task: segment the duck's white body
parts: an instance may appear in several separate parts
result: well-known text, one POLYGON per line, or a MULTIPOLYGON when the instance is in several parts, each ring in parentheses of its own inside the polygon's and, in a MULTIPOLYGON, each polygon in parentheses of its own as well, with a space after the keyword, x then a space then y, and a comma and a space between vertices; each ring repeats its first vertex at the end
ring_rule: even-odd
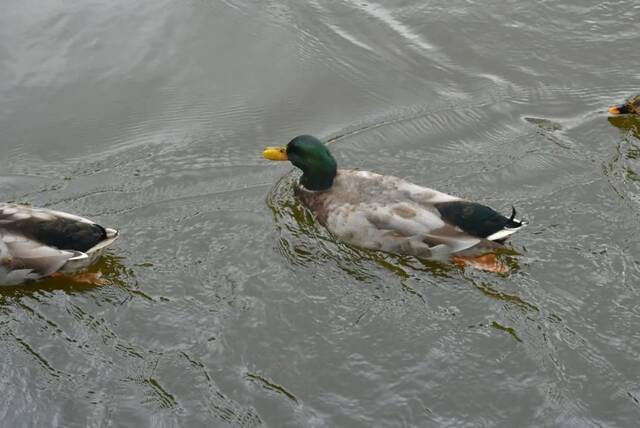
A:
POLYGON ((296 191, 297 196, 316 216, 320 223, 341 240, 359 247, 427 258, 438 258, 473 249, 494 248, 502 245, 498 243, 527 224, 513 217, 509 219, 483 205, 467 201, 461 198, 411 183, 398 177, 382 175, 366 171, 348 170, 339 170, 331 187, 323 191, 309 191, 300 184, 296 191))
POLYGON ((34 208, 23 205, 0 203, 0 285, 13 285, 44 278, 56 272, 66 273, 79 271, 87 267, 101 255, 104 249, 117 239, 118 233, 115 229, 105 228, 86 218, 54 210, 34 208))

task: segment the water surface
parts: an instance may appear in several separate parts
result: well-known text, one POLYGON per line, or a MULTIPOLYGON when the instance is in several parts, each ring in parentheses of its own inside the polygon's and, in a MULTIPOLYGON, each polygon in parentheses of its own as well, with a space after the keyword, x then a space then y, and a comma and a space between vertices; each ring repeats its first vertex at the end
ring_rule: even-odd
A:
POLYGON ((638 54, 640 4, 631 0, 595 2, 346 1, 64 1, 8 0, 0 10, 0 198, 71 211, 119 228, 123 237, 97 267, 112 283, 101 287, 55 282, 0 290, 1 426, 299 426, 303 427, 504 426, 634 427, 640 416, 640 236, 640 120, 607 118, 606 107, 640 90, 638 54), (283 144, 302 132, 333 140, 331 148, 340 165, 396 175, 509 212, 513 204, 532 224, 510 241, 516 255, 504 255, 512 271, 504 276, 356 249, 335 242, 291 196, 296 175, 289 166, 260 159, 262 146, 283 144))

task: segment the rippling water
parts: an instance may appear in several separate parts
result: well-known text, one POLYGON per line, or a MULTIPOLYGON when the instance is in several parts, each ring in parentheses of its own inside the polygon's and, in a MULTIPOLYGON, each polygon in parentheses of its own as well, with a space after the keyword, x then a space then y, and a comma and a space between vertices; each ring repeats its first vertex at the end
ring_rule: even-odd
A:
POLYGON ((103 272, 111 284, 99 287, 55 281, 0 290, 0 426, 506 426, 635 427, 640 416, 640 237, 640 120, 607 117, 606 107, 640 90, 638 54, 640 7, 637 1, 574 2, 370 1, 148 1, 127 2, 7 0, 0 16, 0 198, 71 211, 120 228, 123 238, 94 269, 103 272), (259 159, 262 146, 284 143, 301 132, 329 139, 339 164, 396 175, 508 211, 513 203, 532 224, 512 239, 513 253, 502 255, 512 272, 503 276, 351 248, 334 241, 290 194, 297 173, 259 159))

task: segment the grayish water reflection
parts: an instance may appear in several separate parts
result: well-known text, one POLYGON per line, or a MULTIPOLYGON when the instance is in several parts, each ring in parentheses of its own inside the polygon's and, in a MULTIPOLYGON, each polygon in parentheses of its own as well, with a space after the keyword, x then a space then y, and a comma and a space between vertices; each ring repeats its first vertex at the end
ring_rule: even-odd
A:
POLYGON ((1 426, 577 426, 635 426, 640 412, 640 315, 638 214, 640 210, 640 122, 630 119, 607 119, 607 105, 639 91, 638 46, 640 7, 636 2, 529 2, 403 1, 367 2, 229 1, 45 2, 8 0, 0 10, 0 197, 89 215, 122 230, 122 240, 98 267, 114 284, 102 287, 49 282, 38 289, 13 288, 0 290, 1 426), (300 132, 336 139, 331 148, 341 165, 394 174, 507 211, 513 203, 532 224, 511 241, 519 255, 505 255, 513 273, 501 276, 357 250, 333 241, 293 199, 290 167, 264 162, 259 156, 262 146, 284 143, 300 132))

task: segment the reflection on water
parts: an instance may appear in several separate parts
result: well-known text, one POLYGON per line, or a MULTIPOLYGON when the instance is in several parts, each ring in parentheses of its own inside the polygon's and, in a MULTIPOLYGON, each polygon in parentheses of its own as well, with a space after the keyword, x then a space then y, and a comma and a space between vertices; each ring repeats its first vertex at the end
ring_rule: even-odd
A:
POLYGON ((112 292, 114 286, 129 293, 139 293, 135 288, 135 276, 133 270, 125 266, 123 258, 113 254, 107 253, 100 258, 83 273, 98 274, 95 278, 100 280, 92 283, 88 282, 81 277, 76 279, 73 275, 67 275, 48 278, 36 282, 13 286, 6 286, 0 287, 0 296, 4 299, 19 299, 27 296, 32 298, 43 297, 55 292, 62 292, 71 295, 78 293, 95 291, 100 287, 105 287, 108 293, 112 292))
POLYGON ((257 374, 251 373, 247 373, 246 376, 249 379, 261 385, 265 389, 282 395, 289 399, 295 403, 298 403, 298 401, 294 395, 288 391, 282 386, 275 383, 257 374))
POLYGON ((608 118, 609 123, 619 129, 622 134, 622 138, 617 141, 612 147, 610 159, 603 163, 603 172, 607 176, 612 187, 620 198, 625 200, 625 202, 634 204, 635 208, 640 207, 640 199, 637 195, 640 188, 640 175, 638 172, 638 161, 640 158, 640 117, 632 115, 626 116, 614 116, 608 118))
POLYGON ((626 116, 614 116, 608 118, 609 123, 619 129, 623 132, 628 136, 631 141, 635 139, 636 143, 640 142, 640 116, 634 115, 628 115, 626 116))

